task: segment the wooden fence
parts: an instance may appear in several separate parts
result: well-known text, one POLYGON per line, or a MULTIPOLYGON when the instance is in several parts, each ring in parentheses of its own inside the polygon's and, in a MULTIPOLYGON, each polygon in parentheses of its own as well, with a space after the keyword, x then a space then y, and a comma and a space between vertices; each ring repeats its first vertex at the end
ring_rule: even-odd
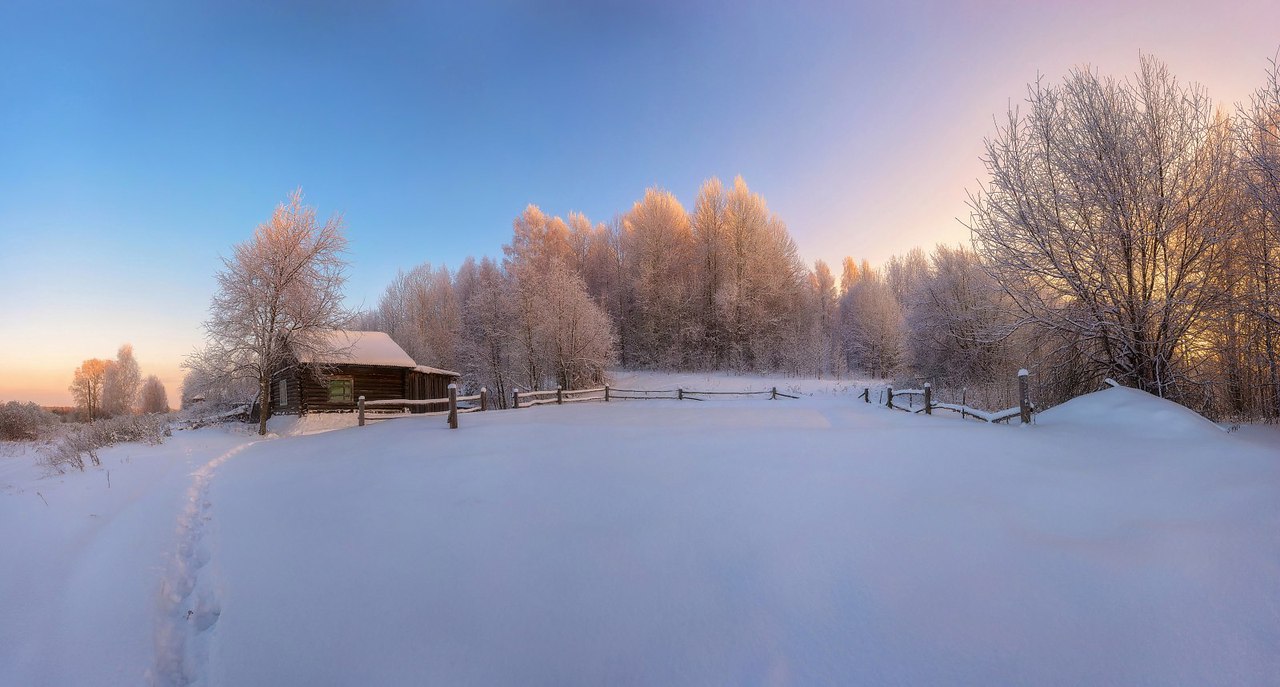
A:
MULTIPOLYGON (((709 396, 768 396, 770 400, 799 398, 797 396, 781 392, 775 387, 765 391, 704 391, 679 388, 658 390, 616 389, 607 385, 598 388, 575 390, 564 390, 558 387, 554 390, 513 392, 513 409, 527 408, 539 405, 587 402, 609 402, 615 400, 682 400, 704 401, 709 396)), ((364 426, 369 422, 414 417, 447 416, 449 426, 455 430, 458 426, 458 416, 470 412, 482 412, 488 410, 488 392, 483 387, 478 395, 457 396, 455 384, 449 384, 449 397, 423 400, 397 399, 366 401, 362 395, 357 400, 358 426, 364 426), (412 406, 427 406, 447 404, 449 410, 414 414, 395 413, 389 414, 370 412, 382 408, 403 411, 412 406), (463 402, 474 404, 466 407, 460 406, 463 402)))
MULTIPOLYGON (((989 411, 967 406, 962 399, 961 403, 945 403, 933 401, 931 384, 925 383, 921 389, 895 389, 891 386, 877 391, 877 404, 881 403, 890 409, 902 410, 906 412, 931 414, 934 409, 948 410, 960 414, 962 418, 971 417, 991 423, 1006 422, 1017 416, 1022 424, 1030 424, 1035 409, 1030 399, 1028 384, 1028 371, 1024 369, 1018 372, 1019 396, 1019 405, 997 411, 989 411), (915 408, 912 399, 922 397, 922 404, 920 408, 915 408), (905 398, 908 402, 895 405, 895 398, 905 398)), ((867 387, 860 396, 866 403, 871 403, 871 389, 867 387)))
POLYGON ((513 409, 553 403, 558 404, 589 401, 636 400, 684 400, 705 401, 704 396, 749 396, 768 395, 771 400, 782 398, 795 399, 799 397, 780 392, 774 387, 767 391, 702 391, 679 388, 675 389, 647 390, 614 388, 607 385, 598 388, 578 390, 564 390, 558 387, 554 390, 521 392, 517 390, 513 392, 513 409))
POLYGON ((482 412, 488 409, 488 389, 482 388, 478 394, 458 397, 456 384, 449 384, 448 389, 448 397, 444 398, 417 400, 397 399, 366 401, 363 395, 357 401, 358 426, 363 426, 369 421, 373 421, 412 417, 447 416, 447 421, 451 429, 458 429, 458 415, 472 412, 482 412), (365 409, 388 408, 406 409, 411 406, 425 406, 447 404, 448 410, 409 415, 405 414, 367 414, 365 409), (475 404, 463 407, 459 403, 475 404))

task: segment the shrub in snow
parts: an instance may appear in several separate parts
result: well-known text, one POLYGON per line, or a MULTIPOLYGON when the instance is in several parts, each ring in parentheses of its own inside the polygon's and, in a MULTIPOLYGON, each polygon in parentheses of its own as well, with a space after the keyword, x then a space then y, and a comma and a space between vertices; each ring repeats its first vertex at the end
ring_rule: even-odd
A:
POLYGON ((45 464, 61 473, 69 466, 83 471, 85 465, 85 456, 89 458, 93 465, 101 465, 96 450, 118 443, 140 442, 152 445, 159 445, 170 433, 168 417, 163 415, 145 415, 141 416, 122 416, 83 425, 67 433, 45 451, 45 464))
POLYGON ((0 440, 11 441, 34 441, 48 436, 59 423, 57 416, 32 402, 22 403, 11 401, 0 406, 0 440))

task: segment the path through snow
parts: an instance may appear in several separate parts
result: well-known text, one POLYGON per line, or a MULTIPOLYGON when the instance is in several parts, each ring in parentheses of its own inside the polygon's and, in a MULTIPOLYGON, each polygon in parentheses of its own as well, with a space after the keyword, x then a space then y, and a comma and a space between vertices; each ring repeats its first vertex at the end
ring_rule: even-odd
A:
POLYGON ((221 610, 215 586, 200 573, 209 561, 209 548, 204 540, 211 506, 208 496, 210 482, 222 464, 256 442, 249 442, 235 447, 206 463, 192 475, 192 482, 187 490, 185 507, 177 520, 177 546, 167 572, 161 582, 157 621, 155 628, 155 663, 148 677, 152 685, 177 686, 191 684, 199 673, 207 655, 206 644, 202 637, 218 620, 221 610))

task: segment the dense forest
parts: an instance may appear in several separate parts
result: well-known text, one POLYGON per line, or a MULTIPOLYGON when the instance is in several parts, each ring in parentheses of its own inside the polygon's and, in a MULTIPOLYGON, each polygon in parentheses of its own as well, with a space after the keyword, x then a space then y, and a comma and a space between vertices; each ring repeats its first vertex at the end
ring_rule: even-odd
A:
POLYGON ((1181 83, 1154 59, 1145 57, 1137 74, 1122 80, 1079 69, 1058 85, 1032 84, 1027 99, 986 142, 987 183, 970 194, 972 245, 914 249, 878 267, 846 257, 837 269, 821 261, 805 265, 785 224, 742 179, 705 181, 689 210, 669 191, 651 188, 624 213, 602 224, 574 212, 562 219, 531 205, 517 216, 502 258, 467 259, 456 271, 426 263, 398 274, 375 308, 358 316, 358 327, 386 331, 417 360, 461 371, 470 384, 487 386, 505 400, 513 388, 579 387, 601 383, 608 367, 783 372, 800 376, 871 377, 931 382, 943 392, 975 394, 993 404, 1004 401, 1019 367, 1031 370, 1039 404, 1048 405, 1096 388, 1108 376, 1220 417, 1277 417, 1277 347, 1280 334, 1280 144, 1280 87, 1274 67, 1251 100, 1230 114, 1213 104, 1200 86, 1181 83))

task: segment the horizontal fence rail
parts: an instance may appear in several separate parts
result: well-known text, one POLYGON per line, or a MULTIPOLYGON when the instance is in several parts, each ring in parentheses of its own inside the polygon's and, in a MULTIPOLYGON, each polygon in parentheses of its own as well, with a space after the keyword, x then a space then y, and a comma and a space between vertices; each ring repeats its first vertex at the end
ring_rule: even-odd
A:
POLYGON ((367 421, 417 417, 446 416, 450 428, 456 429, 458 425, 458 416, 465 413, 486 411, 488 407, 488 393, 486 388, 481 388, 480 393, 468 396, 457 396, 457 384, 449 384, 448 389, 449 394, 446 398, 426 399, 383 399, 368 401, 361 395, 357 401, 358 426, 364 426, 367 421), (442 405, 447 405, 448 410, 413 414, 385 415, 366 415, 366 409, 387 408, 402 408, 410 406, 442 405), (460 408, 460 403, 475 404, 460 408))
POLYGON ((638 389, 616 388, 607 385, 596 388, 573 390, 560 389, 535 391, 513 391, 512 407, 516 409, 554 403, 558 404, 601 401, 608 402, 615 400, 680 400, 705 401, 704 396, 767 396, 773 400, 781 398, 798 399, 798 396, 780 392, 776 387, 761 391, 705 391, 679 388, 671 389, 638 389))
MULTIPOLYGON (((606 386, 573 390, 556 389, 550 390, 526 391, 515 390, 512 395, 513 409, 527 408, 540 405, 591 402, 609 402, 615 400, 686 400, 702 402, 709 399, 701 397, 733 396, 744 397, 767 397, 771 400, 800 398, 798 396, 781 392, 775 387, 768 390, 722 391, 683 389, 619 389, 606 386)), ((459 415, 474 412, 482 412, 488 409, 487 390, 482 388, 479 394, 458 397, 456 385, 450 384, 448 397, 431 399, 389 399, 367 400, 361 395, 357 402, 358 426, 364 426, 367 422, 414 417, 447 416, 450 428, 457 428, 459 415), (378 414, 367 412, 379 409, 404 409, 410 407, 447 405, 448 410, 410 414, 378 414)))
MULTIPOLYGON (((1028 371, 1024 369, 1018 372, 1019 394, 1019 405, 996 411, 989 411, 969 406, 964 403, 946 403, 933 401, 931 384, 927 383, 920 389, 895 389, 891 386, 878 390, 876 403, 890 409, 895 409, 911 413, 923 413, 931 415, 935 408, 959 413, 963 419, 970 417, 990 423, 1006 422, 1017 416, 1024 425, 1031 423, 1035 408, 1030 400, 1028 388, 1028 371), (917 409, 912 400, 921 396, 923 405, 917 409), (907 397, 906 408, 901 403, 895 406, 895 399, 907 397)), ((859 396, 867 403, 872 403, 872 390, 867 386, 859 396)))

